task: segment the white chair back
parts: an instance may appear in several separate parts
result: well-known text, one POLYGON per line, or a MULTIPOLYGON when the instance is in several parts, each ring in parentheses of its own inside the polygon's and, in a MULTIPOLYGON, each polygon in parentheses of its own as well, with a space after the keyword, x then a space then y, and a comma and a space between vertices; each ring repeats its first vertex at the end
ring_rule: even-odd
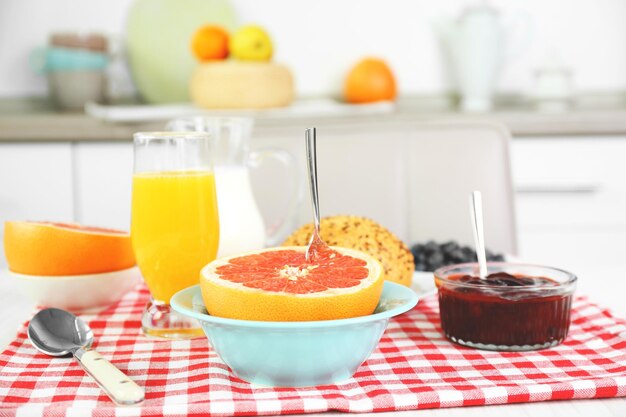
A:
MULTIPOLYGON (((500 252, 517 254, 517 243, 509 151, 510 134, 502 125, 488 121, 466 122, 447 121, 375 125, 338 125, 318 126, 318 166, 321 215, 326 216, 340 214, 352 214, 370 217, 387 227, 409 244, 432 239, 439 241, 456 240, 463 244, 473 244, 469 207, 469 197, 472 190, 482 190, 485 219, 485 236, 487 248, 500 252)), ((254 143, 259 146, 276 146, 288 149, 296 155, 301 165, 304 194, 294 226, 310 222, 312 218, 304 160, 303 130, 262 129, 254 143)), ((256 192, 262 210, 270 217, 279 210, 276 192, 256 192)), ((268 176, 260 175, 252 181, 267 190, 268 176)))

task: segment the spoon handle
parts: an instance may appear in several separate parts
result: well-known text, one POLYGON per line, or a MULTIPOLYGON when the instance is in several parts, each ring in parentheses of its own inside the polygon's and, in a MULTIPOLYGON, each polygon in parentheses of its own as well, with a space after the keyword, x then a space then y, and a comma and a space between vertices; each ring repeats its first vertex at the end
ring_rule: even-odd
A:
POLYGON ((316 138, 316 128, 309 128, 305 130, 306 147, 306 151, 308 166, 310 187, 314 218, 314 229, 310 240, 306 250, 306 262, 313 262, 318 254, 328 248, 327 244, 321 239, 320 232, 320 221, 319 202, 317 178, 316 138))
POLYGON ((85 371, 94 378, 96 382, 117 405, 134 405, 143 401, 145 397, 144 390, 116 367, 97 352, 94 350, 87 350, 80 348, 74 354, 75 357, 85 371))
POLYGON ((481 191, 473 191, 471 198, 471 206, 473 231, 474 233, 475 247, 478 261, 480 278, 484 279, 488 276, 484 234, 483 218, 482 199, 481 191))
POLYGON ((319 198, 318 194, 317 175, 316 141, 316 128, 309 128, 305 130, 306 144, 306 151, 308 167, 310 186, 311 197, 313 208, 315 233, 319 235, 320 227, 319 198))

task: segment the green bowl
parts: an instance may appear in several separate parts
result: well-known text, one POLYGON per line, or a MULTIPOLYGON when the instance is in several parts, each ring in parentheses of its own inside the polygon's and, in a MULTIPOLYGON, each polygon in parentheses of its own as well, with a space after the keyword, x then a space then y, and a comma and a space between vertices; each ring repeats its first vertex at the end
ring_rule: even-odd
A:
POLYGON ((175 294, 171 300, 171 305, 178 313, 198 320, 217 354, 232 370, 237 377, 254 384, 277 387, 303 387, 338 383, 351 377, 376 347, 390 319, 413 308, 418 302, 418 295, 408 287, 385 281, 379 304, 373 314, 349 319, 301 322, 274 322, 239 320, 215 317, 208 314, 204 306, 199 285, 187 288, 175 294))

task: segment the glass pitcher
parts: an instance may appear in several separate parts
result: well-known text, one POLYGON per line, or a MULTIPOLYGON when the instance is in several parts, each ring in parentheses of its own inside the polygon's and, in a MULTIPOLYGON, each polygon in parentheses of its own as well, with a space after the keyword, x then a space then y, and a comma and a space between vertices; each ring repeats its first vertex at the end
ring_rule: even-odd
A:
POLYGON ((167 125, 167 129, 173 131, 195 131, 208 132, 214 137, 215 151, 215 175, 220 227, 220 237, 218 257, 223 257, 276 245, 289 227, 301 196, 301 187, 294 157, 285 150, 267 148, 251 151, 250 143, 253 119, 241 117, 216 117, 198 116, 172 120, 167 125), (266 225, 253 194, 250 178, 250 170, 258 167, 269 158, 274 159, 283 165, 292 179, 292 185, 284 215, 276 222, 266 225))

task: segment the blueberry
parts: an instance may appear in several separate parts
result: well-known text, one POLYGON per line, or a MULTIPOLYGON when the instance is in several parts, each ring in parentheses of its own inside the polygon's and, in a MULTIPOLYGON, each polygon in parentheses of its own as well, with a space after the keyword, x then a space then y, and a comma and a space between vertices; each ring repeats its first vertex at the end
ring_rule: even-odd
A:
POLYGON ((415 244, 411 247, 411 251, 414 253, 418 253, 422 251, 425 245, 417 243, 419 244, 415 244))
POLYGON ((458 249, 457 249, 453 252, 449 254, 449 258, 451 262, 456 263, 462 263, 466 261, 466 257, 462 250, 460 248, 458 249))
POLYGON ((448 241, 440 246, 440 250, 444 252, 445 253, 449 253, 454 251, 459 248, 459 244, 457 242, 453 241, 448 241))
MULTIPOLYGON (((440 267, 459 263, 476 262, 476 254, 473 248, 469 246, 461 246, 457 241, 450 241, 440 244, 432 240, 422 243, 415 243, 411 248, 417 270, 423 270, 432 271, 440 267)), ((500 254, 493 253, 489 250, 486 258, 490 261, 503 261, 504 257, 500 254)))
POLYGON ((442 266, 444 266, 444 257, 442 253, 440 252, 435 252, 427 258, 428 260, 427 265, 428 263, 429 269, 431 271, 436 269, 442 266))
POLYGON ((426 243, 423 248, 423 251, 428 254, 431 254, 438 251, 439 250, 439 246, 435 242, 431 240, 426 243))
POLYGON ((462 249, 465 259, 472 260, 474 260, 476 256, 474 249, 468 246, 466 246, 462 248, 462 249))

